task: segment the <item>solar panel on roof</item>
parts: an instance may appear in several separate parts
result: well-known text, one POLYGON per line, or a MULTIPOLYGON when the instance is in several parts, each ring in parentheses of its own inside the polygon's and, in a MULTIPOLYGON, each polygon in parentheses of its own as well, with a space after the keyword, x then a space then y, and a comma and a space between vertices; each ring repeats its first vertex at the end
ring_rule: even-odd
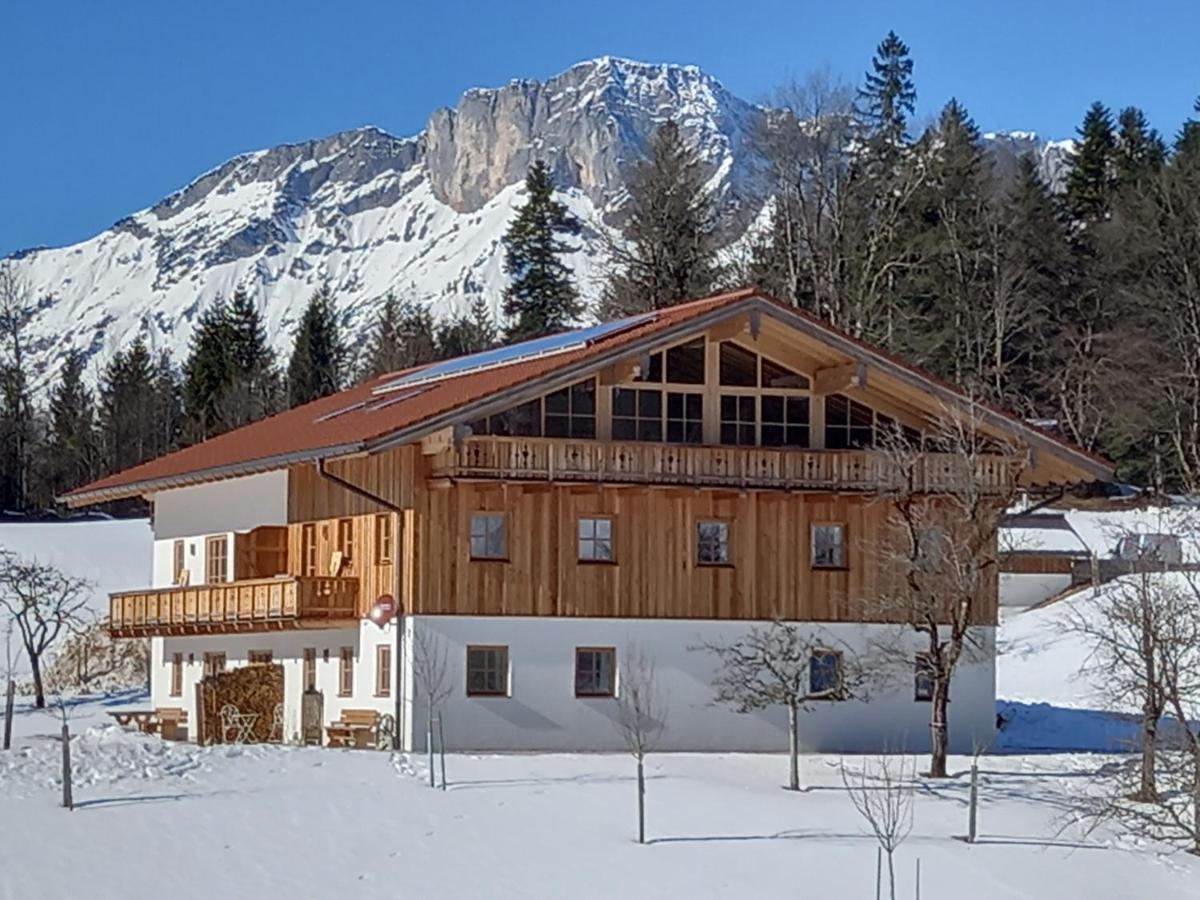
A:
POLYGON ((437 381, 471 372, 498 367, 582 348, 604 338, 655 319, 656 313, 646 313, 640 315, 532 340, 467 356, 432 364, 418 371, 409 373, 375 388, 373 392, 378 394, 437 381))

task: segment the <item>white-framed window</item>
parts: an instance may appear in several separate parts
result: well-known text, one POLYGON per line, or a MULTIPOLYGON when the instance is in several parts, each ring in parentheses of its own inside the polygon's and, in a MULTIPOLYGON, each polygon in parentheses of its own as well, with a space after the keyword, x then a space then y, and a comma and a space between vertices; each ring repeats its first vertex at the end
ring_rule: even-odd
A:
POLYGON ((509 688, 508 683, 509 677, 508 646, 492 646, 470 645, 466 651, 466 692, 468 696, 507 696, 509 688))
POLYGON ((390 697, 392 659, 392 646, 387 643, 381 643, 376 646, 375 696, 380 697, 390 697))
POLYGON ((580 697, 611 697, 615 695, 615 647, 577 647, 575 651, 575 696, 580 697))
POLYGON ((697 522, 697 562, 701 564, 714 565, 728 564, 730 560, 730 526, 728 522, 713 520, 703 520, 697 522))
POLYGON ((581 517, 578 521, 578 560, 585 562, 615 562, 613 536, 613 520, 609 517, 581 517))
POLYGON ((354 648, 350 646, 342 646, 340 650, 340 658, 338 692, 338 696, 347 697, 353 695, 354 663, 354 648))
POLYGON ((847 566, 845 531, 845 525, 841 523, 819 523, 812 526, 811 535, 811 564, 813 568, 843 569, 847 566))
POLYGON ((506 521, 504 513, 486 512, 472 514, 470 521, 470 556, 474 559, 507 559, 506 521))

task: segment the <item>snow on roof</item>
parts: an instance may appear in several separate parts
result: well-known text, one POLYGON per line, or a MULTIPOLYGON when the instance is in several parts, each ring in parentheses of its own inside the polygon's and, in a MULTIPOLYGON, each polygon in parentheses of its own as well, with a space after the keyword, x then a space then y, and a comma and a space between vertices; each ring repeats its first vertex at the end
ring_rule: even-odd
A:
POLYGON ((1079 510, 1067 510, 1063 514, 1070 525, 1089 550, 1102 559, 1114 556, 1118 545, 1124 536, 1158 534, 1179 536, 1185 562, 1200 562, 1200 510, 1193 506, 1176 505, 1171 506, 1109 511, 1079 510))
POLYGON ((1030 514, 1018 514, 1007 517, 1000 533, 1001 546, 1007 553, 1051 553, 1085 557, 1089 555, 1089 549, 1060 512, 1041 512, 1030 514))

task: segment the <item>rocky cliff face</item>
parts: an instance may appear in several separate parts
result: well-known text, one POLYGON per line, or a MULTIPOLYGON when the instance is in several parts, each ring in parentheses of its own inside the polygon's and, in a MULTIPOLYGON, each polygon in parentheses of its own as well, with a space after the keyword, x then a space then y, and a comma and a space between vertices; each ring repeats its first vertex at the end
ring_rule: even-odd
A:
MULTIPOLYGON (((468 90, 455 108, 436 111, 422 133, 405 139, 367 128, 239 156, 194 180, 190 185, 79 245, 18 253, 16 263, 39 299, 31 330, 40 381, 49 379, 72 347, 90 354, 95 374, 109 354, 140 335, 182 361, 196 316, 214 298, 243 287, 258 299, 276 348, 286 350, 299 311, 321 279, 333 283, 347 328, 361 331, 381 297, 392 291, 429 304, 439 316, 461 309, 478 294, 497 307, 504 284, 500 238, 520 201, 526 169, 534 157, 550 161, 568 204, 586 225, 572 259, 584 297, 594 297, 602 228, 619 226, 628 177, 659 123, 672 117, 701 153, 730 236, 735 235, 758 211, 755 173, 761 164, 751 142, 765 111, 734 96, 698 68, 603 58, 582 63, 545 82, 515 81, 501 88, 468 90)), ((1034 136, 995 136, 1005 157, 1026 146, 1043 149, 1034 136)))

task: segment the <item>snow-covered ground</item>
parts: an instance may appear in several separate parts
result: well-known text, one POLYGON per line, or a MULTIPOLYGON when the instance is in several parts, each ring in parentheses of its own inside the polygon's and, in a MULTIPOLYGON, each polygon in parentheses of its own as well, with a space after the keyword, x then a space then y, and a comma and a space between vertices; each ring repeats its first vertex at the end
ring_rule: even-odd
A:
MULTIPOLYGON (((128 695, 82 699, 72 710, 76 812, 60 810, 58 721, 22 705, 13 752, 0 754, 0 824, 9 825, 0 844, 0 898, 206 898, 221 896, 489 897, 718 897, 873 896, 875 848, 841 783, 838 756, 806 756, 802 762, 803 793, 783 791, 787 763, 783 755, 662 754, 648 760, 648 847, 636 845, 633 764, 625 755, 449 755, 449 791, 430 790, 424 760, 373 752, 267 747, 198 747, 127 733, 110 724, 107 709, 146 699, 128 695)), ((1200 896, 1200 861, 1163 845, 1140 842, 1115 826, 1091 829, 1083 811, 1103 769, 1120 749, 1132 726, 1120 716, 1099 711, 1098 684, 1077 674, 1088 648, 1061 628, 1072 605, 1090 601, 1089 590, 1069 601, 1024 613, 1005 612, 999 635, 999 709, 1010 720, 981 766, 980 843, 965 845, 968 759, 952 759, 953 778, 941 783, 917 781, 913 834, 897 854, 902 897, 913 897, 914 868, 921 860, 921 896, 930 900, 1090 897, 1171 899, 1200 896)), ((144 522, 0 526, 0 545, 54 560, 112 590, 144 583, 149 536, 144 522)), ((856 756, 845 761, 851 768, 873 764, 856 756)))

